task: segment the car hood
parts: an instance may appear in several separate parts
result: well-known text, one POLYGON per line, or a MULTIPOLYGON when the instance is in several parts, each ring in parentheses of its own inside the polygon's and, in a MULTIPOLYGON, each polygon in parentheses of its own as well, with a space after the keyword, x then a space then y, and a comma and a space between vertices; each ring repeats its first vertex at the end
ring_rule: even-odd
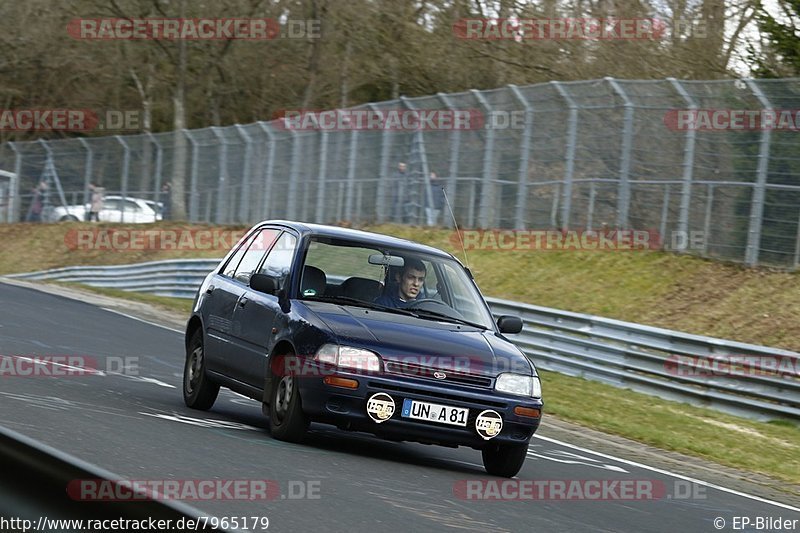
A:
POLYGON ((501 372, 509 370, 530 375, 532 366, 518 348, 492 331, 459 324, 425 319, 351 306, 345 306, 323 302, 307 302, 302 302, 338 340, 340 344, 366 348, 379 353, 384 361, 392 361, 445 369, 454 369, 480 375, 494 377, 501 372))

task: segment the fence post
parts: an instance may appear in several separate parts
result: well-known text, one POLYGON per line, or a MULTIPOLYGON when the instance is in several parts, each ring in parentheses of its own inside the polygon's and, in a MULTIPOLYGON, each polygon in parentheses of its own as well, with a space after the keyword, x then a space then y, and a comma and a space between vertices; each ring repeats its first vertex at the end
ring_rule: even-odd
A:
POLYGON ((347 123, 352 126, 350 144, 348 158, 347 183, 345 191, 345 200, 344 219, 348 222, 354 222, 353 217, 353 200, 354 202, 356 172, 359 134, 358 129, 351 122, 347 123))
POLYGON ((711 223, 711 217, 713 206, 713 198, 714 194, 713 183, 707 183, 707 193, 706 195, 707 199, 705 216, 704 221, 704 230, 703 237, 704 239, 703 256, 707 258, 708 252, 711 223))
POLYGON ((217 225, 227 221, 222 217, 225 210, 227 193, 226 186, 227 160, 227 145, 219 127, 214 126, 210 128, 217 139, 219 143, 219 172, 217 190, 217 199, 215 217, 214 221, 217 225))
MULTIPOLYGON (((420 163, 422 170, 422 185, 424 189, 421 200, 422 204, 420 208, 420 217, 419 221, 420 225, 427 225, 427 214, 426 209, 433 205, 432 194, 430 186, 430 173, 427 158, 427 150, 423 131, 420 127, 414 134, 414 142, 417 146, 420 163)), ((405 97, 400 98, 403 105, 412 111, 417 111, 416 107, 405 97)), ((414 151, 412 148, 412 155, 414 151)))
POLYGON ((42 145, 47 155, 44 173, 52 172, 52 178, 62 206, 66 206, 67 202, 54 161, 52 150, 47 141, 43 139, 39 139, 37 142, 42 145))
POLYGON ((296 212, 297 200, 297 192, 299 181, 300 153, 301 137, 295 129, 289 129, 292 136, 291 165, 288 187, 286 214, 286 219, 295 220, 301 219, 296 212))
POLYGON ((190 130, 183 129, 182 132, 189 141, 192 146, 192 155, 189 198, 189 220, 196 223, 199 219, 199 196, 198 189, 199 155, 198 144, 196 140, 192 135, 190 130))
MULTIPOLYGON (((764 205, 770 150, 771 128, 763 128, 761 135, 756 180, 753 191, 745 257, 745 265, 753 267, 758 263, 762 230, 764 205)), ((744 80, 765 111, 771 109, 772 105, 753 79, 744 80)))
POLYGON ((247 222, 249 217, 250 187, 252 148, 252 139, 243 126, 236 123, 235 128, 245 142, 245 148, 242 177, 242 185, 239 212, 239 222, 247 222))
POLYGON ((328 137, 328 132, 324 129, 320 129, 320 150, 318 168, 318 177, 316 206, 314 223, 325 224, 325 207, 327 180, 328 137))
POLYGON ((258 122, 258 125, 267 136, 269 145, 269 157, 265 166, 264 183, 264 191, 262 213, 261 218, 266 219, 270 217, 271 192, 273 181, 273 175, 276 144, 274 134, 270 129, 268 123, 258 122))
POLYGON ((16 141, 7 143, 15 154, 15 169, 9 185, 9 208, 7 212, 7 219, 8 223, 12 223, 18 221, 17 212, 20 206, 20 176, 22 169, 22 152, 18 149, 16 141))
MULTIPOLYGON (((494 143, 495 136, 493 127, 485 128, 486 136, 484 148, 484 158, 481 197, 479 203, 478 226, 483 229, 490 229, 494 224, 494 207, 495 196, 494 185, 492 182, 492 174, 494 143)), ((474 89, 470 91, 478 101, 486 114, 485 124, 490 124, 489 120, 492 110, 490 105, 481 92, 474 89)))
MULTIPOLYGON (((161 198, 162 175, 163 153, 163 149, 156 137, 151 132, 147 132, 147 136, 150 142, 156 146, 156 161, 154 187, 154 201, 159 202, 161 198)), ((149 167, 149 161, 147 166, 149 167)))
MULTIPOLYGON (((455 128, 451 131, 448 170, 448 175, 446 187, 447 201, 451 208, 455 211, 456 194, 459 159, 459 152, 461 137, 461 129, 455 128)), ((448 96, 443 93, 437 93, 437 96, 449 111, 454 111, 454 107, 448 96)), ((449 213, 443 213, 443 220, 448 228, 453 228, 453 220, 449 213)))
POLYGON ((91 183, 93 168, 93 151, 89 143, 82 137, 78 137, 79 141, 86 151, 86 155, 84 175, 84 187, 83 204, 87 204, 90 200, 89 191, 89 184, 91 183))
MULTIPOLYGON (((689 215, 691 204, 691 196, 696 138, 696 130, 690 127, 687 131, 684 150, 681 198, 679 212, 678 231, 682 238, 688 239, 689 225, 689 215)), ((679 81, 674 78, 667 78, 672 85, 684 100, 687 104, 689 110, 694 111, 699 108, 696 103, 679 81)), ((681 252, 689 251, 688 245, 686 250, 677 250, 681 252)))
POLYGON ((130 158, 130 148, 123 136, 117 135, 115 137, 119 143, 123 146, 124 152, 122 178, 120 194, 123 200, 120 203, 120 221, 125 223, 125 206, 127 197, 128 189, 130 158))
POLYGON ((569 229, 571 214, 571 206, 574 172, 574 167, 577 137, 578 107, 568 91, 558 82, 551 82, 568 105, 569 111, 567 140, 567 144, 565 156, 565 167, 563 196, 561 210, 561 228, 565 231, 569 229))
POLYGON ((614 91, 623 99, 624 103, 623 143, 620 164, 620 172, 618 188, 617 229, 625 229, 628 225, 630 202, 630 184, 629 179, 633 129, 634 105, 615 78, 608 77, 606 79, 610 84, 614 91))
MULTIPOLYGON (((389 140, 389 136, 391 133, 388 128, 383 128, 381 136, 381 153, 380 160, 379 177, 376 189, 375 216, 375 220, 379 223, 384 223, 388 219, 387 215, 390 211, 387 208, 387 189, 392 189, 388 187, 389 175, 390 153, 391 146, 389 140)), ((374 103, 366 104, 373 113, 379 116, 381 112, 374 103)))
POLYGON ((532 134, 533 122, 533 108, 521 93, 516 85, 511 84, 507 86, 519 103, 524 107, 525 113, 525 126, 523 132, 521 143, 519 174, 519 180, 515 213, 515 227, 522 230, 525 226, 525 210, 527 199, 528 177, 528 169, 530 154, 530 142, 532 134))

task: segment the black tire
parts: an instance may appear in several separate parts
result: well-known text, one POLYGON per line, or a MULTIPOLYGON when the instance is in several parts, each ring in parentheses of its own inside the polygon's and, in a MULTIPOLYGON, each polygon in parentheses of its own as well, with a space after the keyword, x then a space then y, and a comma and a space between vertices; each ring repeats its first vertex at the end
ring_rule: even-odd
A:
POLYGON ((183 391, 184 403, 191 408, 201 410, 209 410, 214 404, 219 392, 220 386, 209 379, 206 372, 202 332, 199 328, 193 334, 188 345, 184 370, 183 391))
POLYGON ((80 220, 76 217, 72 215, 64 215, 66 216, 62 216, 59 220, 59 222, 76 222, 80 220))
MULTIPOLYGON (((283 372, 279 375, 273 375, 272 389, 269 407, 270 419, 270 432, 273 437, 279 440, 298 443, 304 441, 309 425, 309 420, 303 411, 297 377, 290 372, 283 372)), ((275 368, 296 368, 291 365, 283 365, 280 360, 275 368)), ((279 359, 294 357, 294 354, 287 354, 279 359)))
POLYGON ((519 472, 523 465, 527 455, 528 445, 526 443, 519 445, 508 445, 500 444, 490 445, 482 450, 483 461, 485 469, 489 474, 501 477, 512 478, 519 472))

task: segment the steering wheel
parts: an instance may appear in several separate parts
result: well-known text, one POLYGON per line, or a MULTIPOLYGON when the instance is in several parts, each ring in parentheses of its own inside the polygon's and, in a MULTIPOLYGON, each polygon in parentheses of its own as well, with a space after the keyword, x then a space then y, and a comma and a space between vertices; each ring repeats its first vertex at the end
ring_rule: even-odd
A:
POLYGON ((411 308, 415 307, 419 304, 429 303, 433 303, 447 306, 447 304, 442 301, 438 299, 432 298, 424 298, 420 299, 416 299, 410 302, 405 308, 411 308))

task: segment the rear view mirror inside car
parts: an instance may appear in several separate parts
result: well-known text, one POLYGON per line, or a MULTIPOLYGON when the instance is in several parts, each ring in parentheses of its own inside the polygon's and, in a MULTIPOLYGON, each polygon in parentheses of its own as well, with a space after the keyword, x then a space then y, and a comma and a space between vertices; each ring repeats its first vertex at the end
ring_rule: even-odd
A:
POLYGON ((394 267, 402 267, 405 261, 403 257, 380 254, 371 254, 368 259, 369 264, 376 265, 382 265, 394 267))

